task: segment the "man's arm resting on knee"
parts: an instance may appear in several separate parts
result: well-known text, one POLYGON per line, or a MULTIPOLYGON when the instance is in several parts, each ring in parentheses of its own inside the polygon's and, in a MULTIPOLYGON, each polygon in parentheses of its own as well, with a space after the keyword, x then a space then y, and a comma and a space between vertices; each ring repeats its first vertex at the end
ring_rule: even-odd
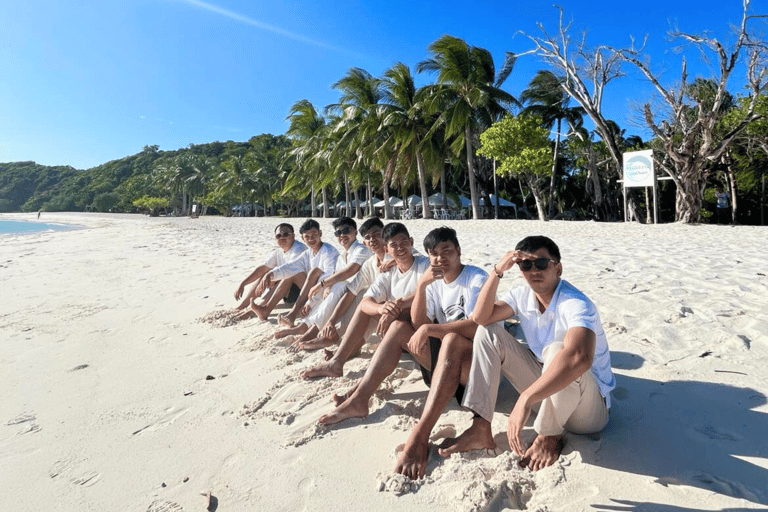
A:
POLYGON ((361 265, 353 262, 343 269, 340 270, 323 279, 323 282, 315 285, 313 287, 310 291, 310 297, 314 296, 317 292, 318 294, 322 288, 329 288, 335 284, 344 281, 353 276, 361 269, 361 265))
POLYGON ((260 265, 247 277, 243 280, 236 291, 235 298, 238 299, 242 296, 245 286, 254 282, 262 278, 265 274, 271 270, 271 268, 265 265, 260 265))
POLYGON ((572 327, 567 331, 563 341, 563 346, 557 353, 540 377, 521 393, 508 419, 508 436, 510 444, 519 456, 523 449, 520 434, 533 406, 555 393, 562 390, 584 373, 590 369, 594 355, 596 340, 595 332, 585 327, 572 327))

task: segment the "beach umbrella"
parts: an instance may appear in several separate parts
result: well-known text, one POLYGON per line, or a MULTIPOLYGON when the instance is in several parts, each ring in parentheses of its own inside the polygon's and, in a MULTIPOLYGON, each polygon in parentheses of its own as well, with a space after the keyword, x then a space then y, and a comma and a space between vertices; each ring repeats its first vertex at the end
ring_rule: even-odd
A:
POLYGON ((465 208, 471 206, 471 199, 470 199, 463 195, 458 195, 459 199, 461 203, 461 207, 465 208))
MULTIPOLYGON (((395 207, 399 205, 396 203, 400 203, 400 206, 402 206, 402 200, 394 196, 390 196, 388 200, 390 206, 395 207)), ((386 204, 384 200, 382 200, 374 204, 374 208, 383 208, 386 204)))
POLYGON ((408 196, 407 201, 409 205, 418 205, 422 203, 422 200, 420 196, 413 194, 415 195, 412 195, 408 196))
POLYGON ((374 196, 374 197, 361 203, 361 206, 365 208, 367 208, 372 201, 375 207, 376 203, 383 201, 382 200, 374 196))
MULTIPOLYGON (((444 203, 443 197, 442 193, 438 192, 428 197, 428 204, 432 206, 437 206, 442 207, 444 203)), ((446 197, 445 204, 450 207, 456 207, 457 204, 455 200, 449 197, 446 197)))
MULTIPOLYGON (((509 201, 502 198, 499 198, 499 206, 515 207, 517 206, 513 203, 509 201)), ((495 206, 496 202, 496 197, 494 194, 490 194, 491 204, 491 206, 495 206)), ((481 197, 479 205, 484 206, 484 201, 481 197)))

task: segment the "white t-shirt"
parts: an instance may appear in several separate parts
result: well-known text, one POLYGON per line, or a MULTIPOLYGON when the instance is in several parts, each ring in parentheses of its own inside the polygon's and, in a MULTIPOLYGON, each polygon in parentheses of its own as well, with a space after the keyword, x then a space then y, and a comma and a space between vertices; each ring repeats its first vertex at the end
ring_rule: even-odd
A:
MULTIPOLYGON (((378 269, 378 260, 375 254, 365 260, 358 273, 347 282, 346 289, 356 295, 367 290, 380 273, 378 269)), ((392 257, 387 253, 385 253, 384 262, 392 257)))
POLYGON ((334 273, 336 261, 339 255, 338 251, 329 244, 323 243, 319 250, 314 254, 312 250, 308 250, 302 253, 299 258, 288 262, 272 270, 273 275, 275 280, 282 280, 301 272, 309 274, 312 269, 317 268, 321 269, 322 273, 319 279, 323 279, 334 273))
POLYGON ((308 249, 306 245, 296 239, 290 248, 285 252, 279 247, 273 251, 264 262, 263 265, 272 269, 282 265, 299 257, 302 253, 308 249))
POLYGON ((426 294, 427 315, 429 319, 441 324, 448 323, 468 318, 475 305, 477 297, 488 276, 484 270, 472 265, 465 265, 458 277, 450 283, 446 283, 443 279, 439 279, 426 286, 426 294))
POLYGON ((535 294, 528 285, 521 285, 506 292, 500 299, 506 303, 515 311, 529 348, 541 363, 543 362, 542 353, 544 348, 551 343, 563 341, 567 330, 573 327, 585 327, 593 331, 596 336, 595 352, 591 370, 596 380, 601 393, 606 399, 606 404, 610 408, 610 392, 615 386, 615 379, 611 369, 610 354, 605 333, 602 327, 597 309, 593 302, 579 290, 565 280, 561 279, 545 312, 541 314, 535 294))
POLYGON ((404 298, 411 294, 415 291, 418 280, 420 276, 430 265, 429 258, 422 256, 416 256, 412 265, 405 273, 400 272, 397 266, 393 267, 386 272, 378 274, 378 275, 367 291, 364 296, 373 298, 378 303, 383 303, 389 300, 397 298, 404 298))
POLYGON ((354 240, 348 249, 343 249, 343 251, 338 258, 336 264, 336 272, 344 269, 352 263, 356 263, 361 266, 368 260, 372 253, 369 248, 357 240, 354 240))

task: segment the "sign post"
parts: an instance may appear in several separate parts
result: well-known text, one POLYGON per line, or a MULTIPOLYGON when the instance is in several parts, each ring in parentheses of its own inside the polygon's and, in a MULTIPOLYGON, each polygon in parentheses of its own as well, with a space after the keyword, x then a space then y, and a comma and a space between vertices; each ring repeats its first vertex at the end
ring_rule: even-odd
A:
POLYGON ((653 187, 654 219, 654 225, 658 222, 657 196, 656 183, 656 176, 654 171, 653 154, 652 150, 642 150, 644 151, 628 152, 623 154, 623 179, 624 205, 624 217, 626 222, 627 216, 627 188, 634 187, 653 187))

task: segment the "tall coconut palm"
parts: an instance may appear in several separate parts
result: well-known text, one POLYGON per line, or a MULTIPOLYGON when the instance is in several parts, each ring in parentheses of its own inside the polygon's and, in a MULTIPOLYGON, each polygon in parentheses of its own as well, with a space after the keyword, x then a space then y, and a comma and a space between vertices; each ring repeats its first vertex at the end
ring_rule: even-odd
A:
MULTIPOLYGON (((437 115, 428 114, 426 100, 429 99, 426 88, 416 89, 409 67, 400 61, 385 71, 383 79, 385 103, 381 108, 383 126, 391 131, 389 153, 393 162, 392 175, 396 177, 407 177, 415 161, 421 195, 425 202, 428 196, 427 185, 427 172, 433 182, 437 182, 441 174, 444 159, 432 135, 436 133, 431 129, 437 115)), ((423 212, 425 218, 431 218, 431 210, 425 205, 423 212)))
POLYGON ((323 195, 324 217, 328 217, 328 208, 322 174, 321 172, 324 168, 320 156, 324 138, 327 132, 327 125, 325 119, 307 99, 298 101, 292 105, 290 112, 286 119, 290 121, 289 127, 286 134, 294 140, 294 147, 288 153, 290 157, 294 159, 297 165, 284 186, 285 191, 300 185, 312 191, 312 214, 314 214, 314 188, 317 183, 320 187, 323 195))
MULTIPOLYGON (((339 101, 326 107, 326 111, 337 114, 338 118, 333 130, 336 137, 332 159, 338 164, 329 169, 334 180, 338 182, 338 165, 343 165, 347 178, 351 180, 355 190, 368 183, 368 200, 372 197, 370 184, 371 180, 378 181, 374 174, 376 149, 383 140, 378 130, 380 124, 377 107, 382 98, 382 87, 381 80, 373 76, 364 69, 353 67, 339 80, 331 86, 341 93, 339 101)), ((388 194, 385 182, 383 191, 386 200, 388 194)))
POLYGON ((488 50, 469 45, 462 39, 448 35, 444 35, 429 45, 428 50, 432 57, 418 63, 416 70, 420 73, 426 71, 436 73, 438 83, 427 86, 430 97, 430 112, 441 112, 435 124, 444 128, 446 140, 452 138, 451 149, 458 155, 464 148, 466 155, 471 198, 474 218, 481 218, 475 176, 475 139, 481 131, 503 117, 507 109, 520 104, 513 96, 500 88, 514 67, 515 55, 507 51, 503 66, 497 75, 491 54, 488 50))
POLYGON ((527 89, 522 92, 520 96, 521 102, 526 105, 521 114, 534 115, 542 119, 543 125, 549 129, 555 128, 555 144, 553 154, 552 172, 549 190, 549 204, 548 217, 554 216, 556 173, 559 151, 562 122, 564 120, 568 123, 569 132, 580 128, 583 124, 583 117, 586 112, 582 106, 570 107, 570 96, 561 86, 564 79, 547 70, 539 70, 530 82, 527 89))

